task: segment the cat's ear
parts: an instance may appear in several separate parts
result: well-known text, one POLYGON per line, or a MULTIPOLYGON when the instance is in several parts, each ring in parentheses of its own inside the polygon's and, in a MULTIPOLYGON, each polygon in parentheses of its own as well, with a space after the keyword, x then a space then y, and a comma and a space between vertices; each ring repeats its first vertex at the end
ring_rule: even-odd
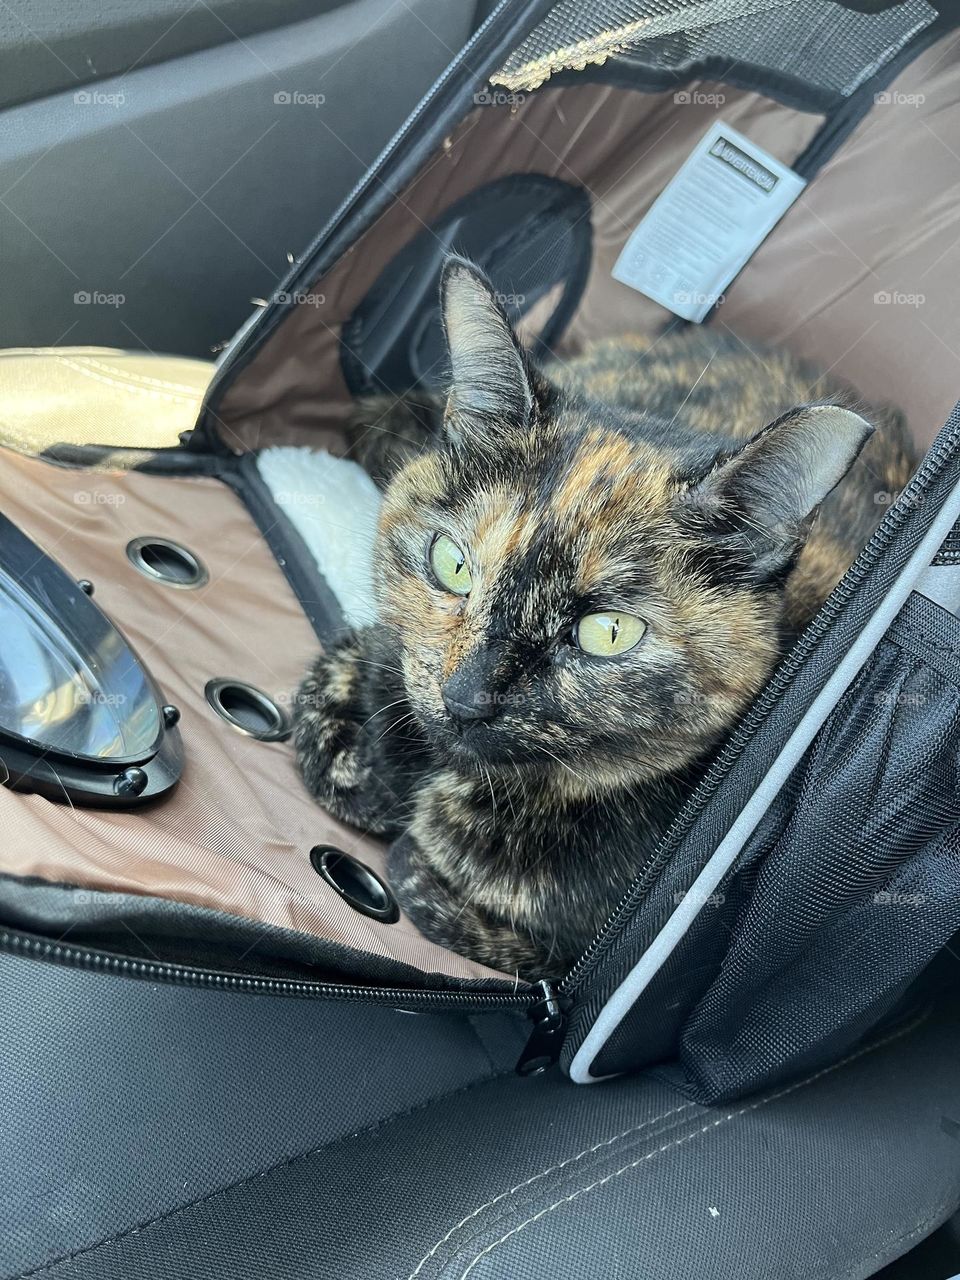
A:
POLYGON ((804 541, 820 503, 842 479, 875 428, 853 411, 836 405, 815 405, 796 408, 770 424, 735 454, 718 465, 684 495, 683 504, 689 513, 695 512, 700 531, 734 548, 740 547, 750 553, 752 571, 761 579, 777 575, 789 566, 804 541))
POLYGON ((441 308, 451 364, 452 379, 445 419, 446 434, 456 442, 474 434, 494 442, 498 427, 521 429, 528 425, 534 406, 534 395, 520 343, 488 280, 474 267, 463 259, 450 257, 445 264, 441 280, 441 308))

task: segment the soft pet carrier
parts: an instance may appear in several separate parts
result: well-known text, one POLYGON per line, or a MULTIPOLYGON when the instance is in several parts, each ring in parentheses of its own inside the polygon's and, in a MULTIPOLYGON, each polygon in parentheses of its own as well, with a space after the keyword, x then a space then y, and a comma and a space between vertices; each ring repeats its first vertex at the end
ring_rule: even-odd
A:
MULTIPOLYGON (((76 402, 70 371, 95 375, 95 398, 76 417, 118 422, 136 406, 116 389, 149 390, 183 434, 178 447, 129 449, 136 432, 86 431, 92 442, 1 453, 0 616, 21 629, 9 653, 40 652, 48 681, 25 718, 15 659, 0 655, 0 750, 9 786, 0 790, 0 948, 19 957, 148 981, 159 1002, 185 987, 425 1012, 529 1016, 518 1071, 537 1075, 556 1062, 581 1085, 660 1066, 683 1110, 776 1094, 911 1030, 958 999, 955 941, 960 921, 960 412, 950 410, 960 384, 956 175, 960 93, 954 6, 918 0, 837 3, 808 0, 650 0, 518 5, 504 0, 451 65, 338 212, 224 354, 193 415, 205 379, 185 366, 175 381, 123 370, 121 357, 93 350, 10 357, 7 418, 50 415, 31 391, 37 365, 57 368, 60 404, 76 402), (289 736, 289 700, 314 649, 370 618, 370 545, 377 501, 374 485, 335 461, 353 396, 439 384, 444 360, 436 288, 444 255, 455 249, 484 267, 534 353, 574 351, 591 338, 656 329, 697 292, 697 280, 628 280, 630 239, 701 139, 718 128, 745 183, 795 174, 796 195, 697 300, 701 322, 791 350, 845 377, 872 401, 898 404, 927 455, 902 493, 877 493, 877 530, 725 744, 601 934, 562 982, 537 984, 489 969, 426 940, 391 900, 383 845, 322 813, 297 778, 289 736)), ((452 1230, 413 1275, 494 1275, 510 1220, 445 1270, 466 1229, 452 1230)), ((925 1224, 928 1231, 960 1204, 960 1170, 925 1224)), ((891 1243, 877 1263, 909 1246, 891 1243)))

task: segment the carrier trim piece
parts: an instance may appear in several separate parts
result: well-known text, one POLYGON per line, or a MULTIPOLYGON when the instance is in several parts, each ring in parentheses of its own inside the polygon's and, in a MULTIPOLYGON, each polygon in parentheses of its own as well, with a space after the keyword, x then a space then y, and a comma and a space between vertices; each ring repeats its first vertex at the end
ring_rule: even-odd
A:
POLYGON ((915 586, 923 578, 938 549, 960 514, 960 484, 950 493, 930 528, 862 631, 813 702, 733 824, 657 936, 604 1005, 569 1066, 569 1076, 577 1084, 590 1084, 610 1077, 592 1075, 591 1066, 627 1013, 673 952, 718 887, 823 724, 869 658, 915 586))

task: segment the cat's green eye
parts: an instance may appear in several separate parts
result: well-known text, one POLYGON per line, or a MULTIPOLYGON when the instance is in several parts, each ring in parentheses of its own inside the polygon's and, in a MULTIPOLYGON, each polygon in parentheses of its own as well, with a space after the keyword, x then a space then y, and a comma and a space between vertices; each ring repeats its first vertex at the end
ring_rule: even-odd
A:
POLYGON ((634 648, 641 640, 646 630, 646 624, 642 619, 626 613, 600 612, 587 615, 580 619, 575 629, 575 636, 578 646, 588 654, 599 657, 618 656, 634 648))
POLYGON ((431 568, 437 580, 444 589, 455 594, 465 595, 470 592, 472 585, 471 576, 464 552, 446 535, 438 534, 431 545, 429 556, 431 568))

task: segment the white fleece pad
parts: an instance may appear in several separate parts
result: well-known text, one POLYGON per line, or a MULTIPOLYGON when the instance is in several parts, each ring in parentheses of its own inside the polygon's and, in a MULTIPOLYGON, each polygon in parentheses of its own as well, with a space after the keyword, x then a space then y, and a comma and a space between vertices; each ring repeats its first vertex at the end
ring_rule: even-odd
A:
POLYGON ((373 547, 382 495, 360 465, 322 451, 299 447, 277 447, 261 451, 256 464, 275 501, 294 526, 314 558, 320 572, 338 600, 347 621, 353 626, 367 625, 377 619, 374 594, 373 547))

